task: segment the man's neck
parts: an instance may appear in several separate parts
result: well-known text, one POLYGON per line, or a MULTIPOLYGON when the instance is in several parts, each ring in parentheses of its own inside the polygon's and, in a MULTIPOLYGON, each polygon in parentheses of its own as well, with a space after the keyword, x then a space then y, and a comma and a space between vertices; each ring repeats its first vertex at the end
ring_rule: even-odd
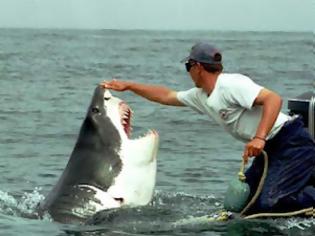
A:
POLYGON ((215 87, 217 80, 221 72, 219 74, 219 72, 217 73, 209 73, 205 74, 205 76, 203 82, 202 89, 206 92, 209 97, 215 87))

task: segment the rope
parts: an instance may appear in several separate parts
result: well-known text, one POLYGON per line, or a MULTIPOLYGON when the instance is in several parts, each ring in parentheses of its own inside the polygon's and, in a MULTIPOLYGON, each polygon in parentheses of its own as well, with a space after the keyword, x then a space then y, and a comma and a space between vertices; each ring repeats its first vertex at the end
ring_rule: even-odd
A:
POLYGON ((262 217, 288 217, 300 215, 305 214, 307 216, 315 216, 315 211, 313 207, 309 207, 311 208, 308 208, 296 211, 283 213, 263 213, 253 214, 248 216, 242 217, 245 219, 250 219, 262 217))
MULTIPOLYGON (((250 215, 246 215, 246 213, 251 206, 255 203, 261 192, 262 191, 266 176, 267 176, 268 168, 268 156, 266 152, 262 150, 262 153, 264 157, 264 168, 263 173, 256 192, 250 201, 240 213, 240 217, 246 219, 250 219, 262 217, 287 217, 301 215, 303 214, 307 216, 315 216, 315 209, 312 207, 296 211, 291 212, 277 213, 259 213, 250 215)), ((245 165, 244 161, 243 160, 241 167, 241 171, 244 171, 245 165)))
POLYGON ((315 98, 313 95, 310 99, 309 105, 308 120, 308 127, 309 131, 313 138, 315 137, 314 131, 315 132, 314 128, 315 124, 314 125, 315 121, 314 122, 315 117, 314 113, 315 107, 315 98))
MULTIPOLYGON (((255 203, 261 192, 262 191, 266 176, 267 176, 268 168, 268 156, 266 152, 264 151, 262 151, 262 153, 264 157, 264 168, 263 173, 258 186, 256 192, 250 201, 241 212, 240 215, 242 217, 244 217, 246 212, 247 212, 250 207, 255 203)), ((244 171, 245 166, 244 166, 245 164, 243 160, 242 164, 242 168, 244 171)))

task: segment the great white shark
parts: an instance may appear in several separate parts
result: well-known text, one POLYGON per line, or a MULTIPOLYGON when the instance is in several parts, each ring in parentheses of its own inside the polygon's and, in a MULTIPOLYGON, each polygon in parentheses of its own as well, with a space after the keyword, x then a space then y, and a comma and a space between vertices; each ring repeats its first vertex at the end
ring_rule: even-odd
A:
POLYGON ((158 148, 159 137, 157 131, 151 130, 144 136, 136 139, 131 139, 131 135, 132 129, 131 120, 133 112, 127 103, 116 97, 112 96, 109 90, 97 86, 79 133, 78 138, 67 165, 58 182, 43 201, 39 205, 39 210, 40 214, 47 211, 54 220, 64 223, 84 222, 84 220, 101 210, 126 206, 139 206, 148 204, 151 200, 154 192, 156 176, 156 159, 158 148))

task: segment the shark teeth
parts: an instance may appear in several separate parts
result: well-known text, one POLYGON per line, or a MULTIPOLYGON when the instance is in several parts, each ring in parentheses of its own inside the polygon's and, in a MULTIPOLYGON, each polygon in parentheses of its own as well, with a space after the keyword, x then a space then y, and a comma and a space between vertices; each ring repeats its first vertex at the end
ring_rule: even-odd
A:
MULTIPOLYGON (((132 124, 133 116, 134 112, 131 109, 125 102, 121 102, 119 108, 120 115, 121 119, 121 123, 123 127, 124 131, 129 139, 131 138, 132 132, 133 131, 132 124)), ((144 138, 151 135, 158 135, 157 131, 153 130, 148 130, 145 134, 137 138, 136 137, 136 141, 138 139, 144 138)))
POLYGON ((132 132, 131 125, 131 118, 133 113, 129 106, 124 102, 121 102, 119 105, 120 116, 121 118, 121 123, 126 134, 130 139, 131 136, 131 130, 132 132))
POLYGON ((158 136, 158 132, 155 130, 150 130, 152 129, 149 130, 144 134, 140 136, 137 138, 135 139, 138 140, 152 135, 158 136))

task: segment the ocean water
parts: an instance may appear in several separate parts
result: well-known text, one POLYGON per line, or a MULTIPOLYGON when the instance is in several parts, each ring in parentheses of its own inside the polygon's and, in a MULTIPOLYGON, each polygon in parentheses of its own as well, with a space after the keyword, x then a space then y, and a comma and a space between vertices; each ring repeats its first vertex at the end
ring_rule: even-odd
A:
POLYGON ((114 78, 167 86, 176 90, 184 90, 194 86, 180 61, 187 55, 192 44, 200 40, 209 40, 223 51, 225 71, 243 73, 248 75, 256 82, 279 93, 284 99, 283 112, 287 112, 287 100, 304 92, 314 89, 315 78, 314 37, 312 33, 259 32, 171 31, 126 31, 104 30, 50 30, 0 29, 0 231, 0 235, 30 235, 34 236, 51 235, 252 235, 315 235, 315 220, 298 218, 266 220, 237 220, 226 222, 189 224, 182 227, 174 227, 171 221, 209 214, 222 208, 223 197, 229 180, 235 177, 240 165, 244 144, 234 140, 212 121, 186 108, 177 108, 164 106, 150 102, 129 92, 112 92, 126 101, 131 106, 135 113, 133 138, 151 129, 156 129, 160 135, 160 146, 158 156, 158 167, 156 189, 152 203, 148 207, 112 212, 111 222, 94 226, 84 226, 60 224, 52 221, 48 215, 42 220, 36 219, 34 212, 35 207, 53 187, 65 167, 74 145, 88 105, 96 85, 103 80, 114 78))

